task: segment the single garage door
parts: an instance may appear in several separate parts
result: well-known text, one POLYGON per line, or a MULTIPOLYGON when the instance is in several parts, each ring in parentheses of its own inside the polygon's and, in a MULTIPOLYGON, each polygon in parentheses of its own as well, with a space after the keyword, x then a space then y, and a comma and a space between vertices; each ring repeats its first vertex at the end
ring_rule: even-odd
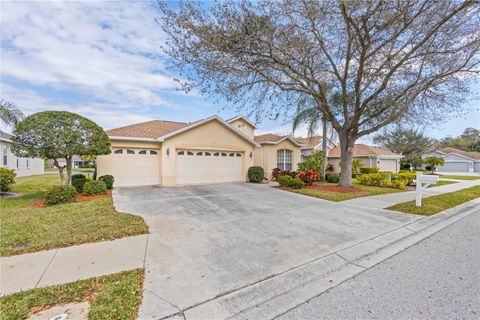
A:
POLYGON ((160 184, 160 172, 159 174, 160 161, 159 150, 147 150, 125 149, 117 149, 113 151, 113 167, 112 169, 115 180, 115 185, 120 186, 128 186, 151 185, 160 184))
POLYGON ((446 163, 442 166, 439 166, 438 169, 439 172, 468 172, 468 168, 469 166, 468 162, 444 162, 446 163))
POLYGON ((243 153, 239 152, 223 151, 209 151, 187 150, 177 150, 176 177, 176 184, 183 184, 215 183, 220 182, 244 181, 243 166, 243 153))

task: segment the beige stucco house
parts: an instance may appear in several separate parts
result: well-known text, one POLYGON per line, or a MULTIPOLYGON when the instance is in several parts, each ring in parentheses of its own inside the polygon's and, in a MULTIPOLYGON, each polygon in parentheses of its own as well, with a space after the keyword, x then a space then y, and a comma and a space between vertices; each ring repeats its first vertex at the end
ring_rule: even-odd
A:
MULTIPOLYGON (((361 144, 355 144, 354 147, 353 156, 361 161, 364 166, 374 166, 379 167, 380 171, 399 172, 400 168, 400 160, 402 156, 387 149, 361 144)), ((333 166, 334 172, 339 173, 340 169, 341 151, 339 146, 338 146, 329 151, 328 162, 333 166)))
POLYGON ((112 150, 111 155, 97 156, 97 176, 112 174, 115 178, 115 185, 120 186, 157 185, 169 186, 189 184, 241 181, 246 181, 248 168, 255 164, 263 166, 267 174, 278 164, 295 169, 300 159, 300 147, 291 137, 283 137, 278 141, 257 142, 254 135, 255 125, 245 117, 236 117, 226 121, 217 116, 214 116, 191 123, 164 121, 155 120, 105 131, 111 140, 112 150), (277 156, 282 157, 278 162, 277 156))
MULTIPOLYGON (((314 136, 310 137, 306 137, 306 138, 299 137, 295 139, 301 144, 302 160, 302 161, 306 161, 315 151, 322 151, 323 143, 323 137, 321 136, 314 136)), ((331 150, 337 146, 333 141, 327 138, 327 155, 329 154, 330 150, 331 150)))

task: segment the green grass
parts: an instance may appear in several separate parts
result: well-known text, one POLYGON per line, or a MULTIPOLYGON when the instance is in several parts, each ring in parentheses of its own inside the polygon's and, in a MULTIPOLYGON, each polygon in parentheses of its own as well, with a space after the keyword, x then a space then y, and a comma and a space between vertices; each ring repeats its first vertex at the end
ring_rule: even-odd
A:
MULTIPOLYGON (((72 171, 81 172, 94 172, 94 168, 72 168, 72 171)), ((43 170, 47 171, 58 172, 58 169, 56 168, 46 168, 43 170)))
POLYGON ((425 198, 422 201, 422 206, 420 207, 415 206, 415 201, 410 201, 402 203, 386 208, 385 209, 409 213, 429 216, 461 204, 480 197, 480 186, 472 187, 453 192, 425 198))
POLYGON ((144 271, 141 268, 136 270, 128 271, 115 274, 82 280, 66 284, 34 289, 5 296, 0 298, 0 319, 5 320, 9 320, 26 319, 30 310, 34 308, 39 310, 46 306, 53 306, 59 304, 87 301, 91 301, 90 312, 89 310, 88 319, 93 320, 131 320, 136 319, 142 296, 143 280, 144 271))
POLYGON ((45 189, 59 182, 59 177, 54 175, 40 175, 27 177, 19 178, 13 190, 22 194, 21 196, 2 199, 0 206, 0 218, 1 222, 0 239, 0 256, 7 256, 69 246, 84 243, 108 240, 129 236, 147 233, 148 229, 141 217, 115 211, 110 197, 87 201, 71 203, 41 208, 28 207, 30 203, 41 198, 45 189))
POLYGON ((443 180, 439 180, 439 182, 430 185, 429 188, 434 187, 446 185, 458 183, 459 182, 451 181, 443 180))
POLYGON ((440 179, 446 178, 444 179, 449 179, 466 180, 480 180, 480 176, 468 176, 450 175, 442 175, 438 177, 442 178, 440 179))
MULTIPOLYGON (((332 201, 343 201, 355 198, 376 195, 392 193, 400 192, 404 191, 402 190, 384 187, 368 186, 358 184, 354 183, 354 188, 363 191, 356 193, 346 193, 329 191, 325 190, 307 189, 288 189, 288 191, 314 197, 332 201)), ((334 183, 323 182, 319 185, 328 187, 331 186, 336 187, 338 185, 334 183)))

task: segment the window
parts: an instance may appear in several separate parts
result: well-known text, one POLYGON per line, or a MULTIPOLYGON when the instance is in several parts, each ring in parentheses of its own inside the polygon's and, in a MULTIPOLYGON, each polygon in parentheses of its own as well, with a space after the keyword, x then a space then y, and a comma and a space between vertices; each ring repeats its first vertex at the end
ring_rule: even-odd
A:
POLYGON ((158 152, 154 150, 150 150, 150 155, 157 155, 158 153, 158 152))
POLYGON ((19 166, 19 160, 17 157, 16 162, 16 167, 18 170, 19 166))
POLYGON ((211 156, 211 153, 209 152, 205 152, 205 156, 211 156))
POLYGON ((221 154, 223 158, 224 157, 228 155, 227 154, 222 152, 221 154))
POLYGON ((141 150, 137 153, 141 155, 146 155, 147 153, 147 151, 145 150, 141 150))
POLYGON ((236 155, 234 153, 230 153, 229 156, 230 157, 234 157, 236 155))
POLYGON ((241 154, 240 153, 236 153, 236 157, 241 157, 241 154))
POLYGON ((214 156, 219 156, 219 153, 217 152, 212 155, 214 156))
POLYGON ((197 152, 196 155, 198 156, 202 156, 203 154, 203 152, 197 152))
POLYGON ((277 151, 277 167, 283 170, 292 170, 292 150, 282 149, 277 151))
POLYGON ((127 149, 127 154, 135 154, 135 152, 133 150, 127 149))
POLYGON ((184 155, 185 154, 184 151, 181 151, 177 152, 177 155, 184 155))
POLYGON ((119 150, 115 150, 114 153, 117 154, 123 154, 123 150, 121 149, 117 149, 119 150))
POLYGON ((4 148, 3 163, 3 165, 6 166, 8 165, 8 159, 7 155, 8 151, 8 147, 6 145, 4 148))
POLYGON ((194 153, 190 151, 187 151, 187 155, 192 156, 190 155, 194 155, 194 153))
POLYGON ((27 159, 26 162, 27 169, 29 169, 29 159, 27 159))

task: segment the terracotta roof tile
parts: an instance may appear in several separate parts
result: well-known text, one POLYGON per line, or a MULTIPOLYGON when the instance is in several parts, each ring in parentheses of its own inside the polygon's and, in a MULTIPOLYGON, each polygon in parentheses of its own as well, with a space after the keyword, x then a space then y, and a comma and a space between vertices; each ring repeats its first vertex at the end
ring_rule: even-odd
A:
POLYGON ((454 148, 449 147, 445 147, 438 150, 439 151, 443 153, 449 154, 450 153, 455 153, 472 159, 479 160, 480 160, 480 152, 469 152, 461 150, 454 148))
POLYGON ((147 138, 157 138, 182 128, 190 125, 190 123, 178 122, 155 120, 145 122, 112 129, 106 131, 108 136, 132 137, 147 138))
POLYGON ((303 148, 308 148, 306 149, 313 148, 322 142, 322 136, 311 136, 313 137, 301 138, 296 138, 296 139, 299 143, 303 145, 303 148))
MULTIPOLYGON (((361 156, 384 155, 393 155, 400 156, 400 155, 389 150, 389 149, 371 146, 370 146, 363 144, 355 144, 354 147, 353 156, 356 157, 361 156)), ((341 154, 340 147, 338 146, 332 149, 329 153, 328 157, 341 157, 341 154)))
POLYGON ((271 142, 276 142, 284 138, 284 136, 280 136, 275 134, 269 133, 261 135, 259 135, 254 137, 254 141, 258 143, 271 142))

